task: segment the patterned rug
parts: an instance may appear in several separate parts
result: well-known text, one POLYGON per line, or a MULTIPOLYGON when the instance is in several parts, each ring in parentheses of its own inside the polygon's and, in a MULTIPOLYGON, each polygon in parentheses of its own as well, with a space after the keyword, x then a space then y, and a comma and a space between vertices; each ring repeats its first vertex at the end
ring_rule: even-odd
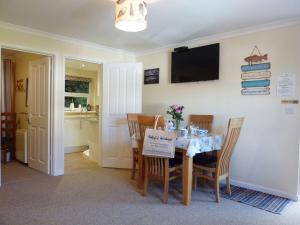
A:
POLYGON ((224 198, 243 203, 266 211, 277 214, 281 214, 285 207, 289 204, 291 200, 273 195, 268 194, 261 192, 235 186, 231 185, 231 196, 229 196, 226 192, 226 186, 222 186, 221 190, 221 194, 224 198))

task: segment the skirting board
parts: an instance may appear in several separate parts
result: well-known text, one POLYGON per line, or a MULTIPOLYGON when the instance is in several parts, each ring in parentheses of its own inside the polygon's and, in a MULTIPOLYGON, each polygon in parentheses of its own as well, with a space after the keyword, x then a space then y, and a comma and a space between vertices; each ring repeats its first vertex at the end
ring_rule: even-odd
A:
POLYGON ((230 181, 232 185, 249 189, 262 192, 269 194, 275 195, 281 197, 287 198, 292 200, 295 201, 299 201, 300 199, 300 195, 294 195, 289 193, 274 189, 265 187, 264 186, 251 184, 244 182, 239 181, 231 179, 230 181))

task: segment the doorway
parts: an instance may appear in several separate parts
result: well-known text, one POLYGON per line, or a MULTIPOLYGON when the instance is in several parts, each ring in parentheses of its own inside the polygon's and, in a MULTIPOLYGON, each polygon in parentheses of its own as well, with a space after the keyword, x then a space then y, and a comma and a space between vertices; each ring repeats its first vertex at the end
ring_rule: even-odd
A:
POLYGON ((16 181, 32 175, 31 171, 39 171, 46 174, 50 174, 50 105, 52 68, 52 56, 6 48, 1 48, 1 144, 1 152, 2 180, 4 184, 8 181, 16 181))
POLYGON ((101 85, 100 85, 102 78, 102 65, 97 63, 68 58, 65 61, 65 85, 64 108, 64 142, 65 164, 65 172, 69 174, 73 170, 85 167, 88 165, 99 165, 101 161, 101 147, 100 134, 101 120, 100 113, 102 94, 101 85))
POLYGON ((64 129, 65 171, 69 172, 68 168, 73 168, 80 164, 71 162, 79 157, 72 157, 80 151, 79 158, 87 160, 91 162, 96 162, 100 167, 119 168, 131 168, 132 162, 132 155, 126 117, 126 113, 130 112, 133 113, 141 112, 142 104, 142 63, 107 63, 103 64, 92 61, 88 61, 75 58, 65 58, 65 94, 64 129), (98 68, 96 70, 91 69, 94 74, 93 76, 80 76, 88 72, 89 68, 98 68), (93 85, 95 95, 90 95, 92 94, 86 90, 93 85), (76 91, 76 85, 81 85, 81 90, 76 91), (97 73, 98 80, 95 78, 97 73))

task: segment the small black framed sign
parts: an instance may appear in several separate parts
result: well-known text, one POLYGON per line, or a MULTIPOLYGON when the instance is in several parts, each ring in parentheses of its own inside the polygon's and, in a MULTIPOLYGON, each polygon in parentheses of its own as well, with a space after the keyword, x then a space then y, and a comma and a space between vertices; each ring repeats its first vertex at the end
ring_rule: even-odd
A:
POLYGON ((144 70, 144 82, 145 86, 147 84, 159 84, 159 68, 153 68, 155 69, 150 69, 144 70))

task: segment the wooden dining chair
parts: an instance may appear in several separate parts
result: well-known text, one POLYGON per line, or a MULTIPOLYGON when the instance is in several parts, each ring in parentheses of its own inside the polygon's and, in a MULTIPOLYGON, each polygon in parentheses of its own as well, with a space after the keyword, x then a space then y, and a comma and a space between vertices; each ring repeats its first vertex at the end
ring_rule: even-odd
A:
POLYGON ((7 162, 6 157, 8 152, 10 152, 10 155, 11 159, 15 159, 15 151, 16 131, 16 113, 12 112, 3 112, 5 113, 1 113, 1 146, 2 156, 2 160, 4 164, 7 162))
MULTIPOLYGON (((169 182, 174 179, 178 177, 177 170, 182 166, 177 164, 176 160, 174 159, 165 158, 152 156, 144 156, 144 176, 143 195, 146 196, 147 194, 148 184, 150 180, 162 182, 164 185, 164 189, 163 202, 166 203, 168 202, 169 188, 169 182)), ((149 116, 141 115, 143 116, 138 116, 138 120, 140 132, 141 140, 140 145, 143 150, 143 144, 144 140, 145 132, 147 128, 153 129, 154 127, 156 116, 149 116)), ((161 129, 164 130, 165 124, 163 117, 159 117, 157 123, 157 129, 161 129)))
POLYGON ((208 133, 211 133, 212 129, 212 125, 214 116, 212 115, 190 115, 189 118, 189 123, 190 125, 193 124, 197 126, 201 129, 205 129, 208 130, 208 133))
MULTIPOLYGON (((189 122, 190 126, 192 124, 202 129, 208 130, 208 134, 212 132, 212 125, 214 117, 213 115, 196 115, 194 114, 189 116, 189 122)), ((214 151, 212 152, 206 152, 199 154, 197 154, 194 158, 194 160, 198 160, 198 158, 208 157, 212 157, 212 156, 216 157, 216 152, 214 151)), ((196 188, 197 184, 197 179, 195 179, 194 181, 194 185, 196 188)))
MULTIPOLYGON (((141 114, 135 113, 128 113, 127 116, 128 125, 129 131, 129 135, 131 139, 134 135, 139 135, 140 130, 139 132, 138 119, 138 115, 142 115, 141 114)), ((134 146, 133 148, 132 146, 132 168, 131 179, 135 179, 136 168, 137 168, 139 156, 139 151, 138 146, 134 146)))
POLYGON ((203 158, 203 160, 195 161, 194 164, 194 178, 197 179, 197 177, 205 179, 214 182, 216 201, 220 203, 219 185, 219 181, 226 178, 227 189, 227 193, 231 196, 230 181, 230 174, 229 170, 231 157, 235 146, 238 140, 244 119, 245 118, 234 118, 229 120, 228 130, 222 148, 219 152, 216 160, 212 158, 210 161, 208 158, 203 158))

